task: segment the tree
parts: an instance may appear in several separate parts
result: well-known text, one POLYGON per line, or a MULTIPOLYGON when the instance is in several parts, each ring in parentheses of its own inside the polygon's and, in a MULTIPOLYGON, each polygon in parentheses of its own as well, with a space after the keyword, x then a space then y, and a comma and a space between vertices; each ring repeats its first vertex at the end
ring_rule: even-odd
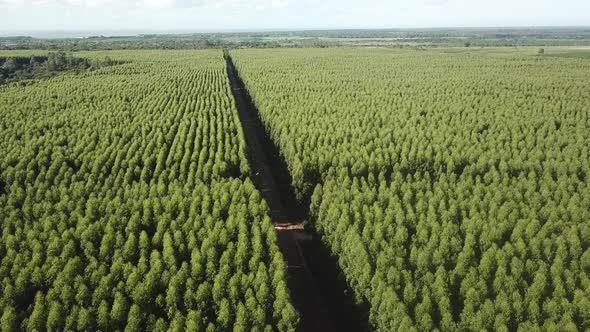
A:
POLYGON ((0 319, 0 326, 2 331, 6 331, 10 332, 13 331, 17 331, 17 320, 16 311, 13 307, 9 306, 3 309, 3 313, 0 319))
POLYGON ((86 308, 82 307, 84 308, 81 308, 78 314, 77 327, 80 330, 90 330, 93 325, 93 321, 91 311, 86 308))
POLYGON ((6 60, 2 66, 2 69, 9 73, 13 73, 18 69, 18 65, 16 59, 17 58, 11 57, 7 59, 6 60))
POLYGON ((177 312, 173 317, 170 324, 169 331, 176 332, 181 332, 185 330, 186 323, 186 319, 185 318, 181 313, 177 312))
POLYGON ((102 300, 98 308, 97 316, 97 320, 98 326, 102 328, 103 329, 107 329, 107 328, 110 324, 110 317, 109 312, 110 314, 109 306, 108 302, 106 300, 102 300))
POLYGON ((63 305, 56 301, 51 303, 48 315, 47 322, 47 331, 54 331, 63 329, 65 314, 63 311, 63 305))
POLYGON ((248 315, 246 309, 246 308, 242 302, 239 302, 237 306, 236 316, 234 326, 233 328, 234 332, 244 332, 248 331, 248 315))
POLYGON ((46 327, 47 312, 45 298, 42 292, 38 292, 35 297, 34 305, 33 310, 28 320, 27 325, 27 330, 31 331, 36 330, 40 331, 45 329, 46 327))
POLYGON ((203 327, 202 324, 201 312, 197 310, 189 310, 186 320, 186 331, 190 332, 194 332, 201 331, 203 327))
POLYGON ((124 331, 129 332, 141 330, 142 323, 143 317, 140 307, 135 304, 133 304, 130 309, 129 312, 127 320, 127 324, 124 331))
POLYGON ((219 307, 217 315, 217 320, 218 326, 219 326, 224 330, 229 330, 232 324, 232 316, 229 301, 225 298, 223 298, 219 307))
POLYGON ((124 323, 127 317, 128 312, 129 308, 128 302, 125 296, 120 292, 116 292, 113 304, 110 315, 113 320, 118 323, 124 323))

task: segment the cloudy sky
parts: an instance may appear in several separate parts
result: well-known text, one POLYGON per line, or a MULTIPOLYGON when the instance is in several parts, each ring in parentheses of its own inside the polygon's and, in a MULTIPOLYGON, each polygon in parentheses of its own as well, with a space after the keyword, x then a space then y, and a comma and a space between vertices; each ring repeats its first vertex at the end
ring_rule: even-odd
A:
POLYGON ((216 31, 339 28, 389 28, 485 26, 590 26, 590 0, 387 0, 0 0, 0 34, 6 34, 12 31, 30 31, 49 30, 53 31, 76 30, 109 31, 120 30, 151 31, 216 31))

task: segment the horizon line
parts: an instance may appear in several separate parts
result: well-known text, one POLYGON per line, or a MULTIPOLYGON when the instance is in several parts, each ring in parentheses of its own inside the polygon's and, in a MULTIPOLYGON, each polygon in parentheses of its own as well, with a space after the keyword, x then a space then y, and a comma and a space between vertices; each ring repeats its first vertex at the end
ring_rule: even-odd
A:
POLYGON ((36 34, 43 33, 48 34, 52 33, 75 34, 93 33, 89 37, 111 37, 110 33, 120 33, 115 37, 134 36, 138 36, 146 34, 165 35, 209 34, 216 33, 226 34, 235 33, 262 33, 285 32, 311 32, 334 31, 408 31, 431 30, 450 30, 487 29, 491 30, 496 29, 581 29, 590 28, 590 25, 516 25, 504 26, 500 25, 494 26, 435 26, 413 27, 380 27, 376 28, 356 27, 328 28, 330 27, 287 28, 235 29, 211 29, 213 30, 184 28, 172 29, 150 29, 136 28, 114 29, 38 29, 29 29, 25 30, 17 29, 12 30, 4 29, 0 33, 0 38, 28 37, 39 39, 66 39, 69 37, 37 37, 25 34, 30 33, 36 34), (128 35, 121 35, 121 33, 131 33, 128 35))

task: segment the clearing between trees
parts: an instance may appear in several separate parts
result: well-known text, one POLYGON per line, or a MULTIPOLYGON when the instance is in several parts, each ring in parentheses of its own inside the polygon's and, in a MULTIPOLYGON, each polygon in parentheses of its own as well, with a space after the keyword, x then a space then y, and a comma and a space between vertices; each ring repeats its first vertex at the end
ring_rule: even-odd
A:
POLYGON ((300 331, 339 331, 348 330, 361 331, 368 330, 368 309, 355 304, 351 292, 344 279, 336 260, 320 240, 319 236, 310 227, 305 227, 310 204, 297 202, 291 183, 291 177, 285 162, 275 145, 267 134, 256 109, 233 64, 231 57, 226 55, 228 76, 248 148, 248 156, 252 171, 252 181, 268 204, 271 219, 278 233, 278 245, 288 265, 288 283, 294 305, 299 311, 301 322, 300 331))

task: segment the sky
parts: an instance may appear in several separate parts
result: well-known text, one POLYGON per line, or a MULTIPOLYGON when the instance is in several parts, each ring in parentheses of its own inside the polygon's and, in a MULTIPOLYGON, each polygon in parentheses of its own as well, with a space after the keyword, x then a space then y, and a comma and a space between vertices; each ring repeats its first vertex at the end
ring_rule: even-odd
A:
POLYGON ((0 0, 0 35, 9 35, 13 32, 34 31, 100 31, 175 32, 248 31, 274 30, 366 28, 485 27, 510 26, 590 26, 590 0, 346 0, 0 0))

